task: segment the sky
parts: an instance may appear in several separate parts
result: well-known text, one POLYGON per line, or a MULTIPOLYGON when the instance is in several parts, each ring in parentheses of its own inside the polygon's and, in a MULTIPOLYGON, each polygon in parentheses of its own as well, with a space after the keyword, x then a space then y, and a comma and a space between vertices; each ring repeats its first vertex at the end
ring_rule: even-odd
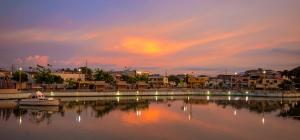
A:
POLYGON ((51 64, 55 68, 71 68, 83 66, 87 60, 89 67, 108 70, 113 69, 119 70, 126 68, 149 71, 155 73, 194 73, 201 74, 230 73, 243 71, 249 69, 263 68, 276 70, 291 69, 300 65, 300 0, 183 0, 21 0, 0 0, 0 67, 9 68, 13 64, 26 68, 37 64, 44 65, 51 64))

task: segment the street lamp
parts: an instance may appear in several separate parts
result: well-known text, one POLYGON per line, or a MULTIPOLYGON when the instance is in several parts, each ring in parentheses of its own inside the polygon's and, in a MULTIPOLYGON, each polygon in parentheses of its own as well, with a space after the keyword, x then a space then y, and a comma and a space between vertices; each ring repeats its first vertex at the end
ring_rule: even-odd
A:
POLYGON ((235 87, 237 90, 237 72, 234 73, 235 77, 235 87))
POLYGON ((82 72, 81 68, 78 69, 79 73, 79 87, 78 87, 80 90, 81 77, 81 70, 82 72))
POLYGON ((264 69, 263 74, 263 79, 264 87, 264 91, 266 88, 266 79, 265 81, 266 77, 266 71, 264 69))
POLYGON ((22 91, 22 84, 21 77, 22 71, 22 67, 20 67, 19 70, 19 81, 20 91, 22 91))

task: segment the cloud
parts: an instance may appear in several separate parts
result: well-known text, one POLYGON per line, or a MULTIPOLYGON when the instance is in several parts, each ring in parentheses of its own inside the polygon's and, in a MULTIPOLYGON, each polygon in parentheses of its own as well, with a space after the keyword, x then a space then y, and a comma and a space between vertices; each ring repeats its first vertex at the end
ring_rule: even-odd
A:
POLYGON ((34 55, 32 56, 28 56, 22 59, 23 58, 17 58, 15 61, 17 64, 25 66, 30 66, 41 65, 46 66, 48 63, 49 58, 48 56, 38 55, 34 55))

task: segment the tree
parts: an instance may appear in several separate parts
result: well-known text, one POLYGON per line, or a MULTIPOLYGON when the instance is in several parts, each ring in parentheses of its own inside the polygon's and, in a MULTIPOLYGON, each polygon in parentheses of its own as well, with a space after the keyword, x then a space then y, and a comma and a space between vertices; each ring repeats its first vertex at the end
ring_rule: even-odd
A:
POLYGON ((68 83, 68 88, 75 88, 76 86, 76 81, 73 79, 69 79, 65 81, 68 83))
POLYGON ((38 64, 36 68, 37 72, 37 75, 35 77, 36 82, 39 83, 53 84, 54 83, 62 83, 65 81, 62 78, 62 77, 55 75, 52 74, 50 69, 48 65, 48 67, 41 66, 39 65, 38 64))
POLYGON ((284 90, 290 90, 293 85, 291 81, 287 80, 284 80, 281 84, 277 85, 280 86, 278 87, 284 90))
POLYGON ((25 72, 21 71, 15 71, 17 72, 13 73, 13 78, 12 79, 16 81, 19 81, 20 79, 20 73, 21 75, 21 81, 23 82, 27 82, 28 80, 27 74, 25 72))
POLYGON ((290 75, 293 75, 291 76, 292 78, 293 83, 294 82, 296 87, 299 88, 300 88, 300 66, 296 68, 295 68, 290 71, 290 75))
POLYGON ((176 83, 177 86, 180 82, 180 81, 179 77, 178 77, 174 75, 170 75, 169 77, 168 75, 168 81, 171 81, 176 83))
POLYGON ((137 77, 133 77, 126 75, 121 75, 121 78, 122 80, 127 82, 128 83, 133 84, 137 82, 138 81, 137 77))
POLYGON ((77 69, 81 69, 81 73, 84 74, 85 74, 85 79, 88 80, 92 80, 92 73, 93 73, 92 69, 85 67, 81 67, 77 69))
POLYGON ((107 83, 113 84, 114 83, 114 79, 109 73, 104 71, 101 69, 102 70, 97 69, 95 73, 94 77, 96 81, 105 81, 107 83))
POLYGON ((136 78, 137 81, 142 81, 147 82, 148 80, 148 75, 144 74, 140 75, 137 75, 136 78))

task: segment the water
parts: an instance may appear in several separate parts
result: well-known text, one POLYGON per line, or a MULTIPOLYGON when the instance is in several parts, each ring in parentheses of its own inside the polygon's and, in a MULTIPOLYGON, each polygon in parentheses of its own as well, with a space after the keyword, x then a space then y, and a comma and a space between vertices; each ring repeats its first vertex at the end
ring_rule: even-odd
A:
POLYGON ((184 97, 160 96, 155 96, 151 97, 127 97, 93 98, 62 98, 62 107, 16 107, 12 101, 0 101, 0 136, 1 140, 25 139, 25 140, 40 139, 71 139, 75 140, 86 139, 124 139, 133 140, 172 139, 177 140, 192 139, 196 140, 201 139, 262 139, 266 140, 283 139, 295 140, 300 138, 300 103, 297 99, 285 99, 275 98, 271 99, 259 98, 237 97, 219 97, 197 96, 184 97))

